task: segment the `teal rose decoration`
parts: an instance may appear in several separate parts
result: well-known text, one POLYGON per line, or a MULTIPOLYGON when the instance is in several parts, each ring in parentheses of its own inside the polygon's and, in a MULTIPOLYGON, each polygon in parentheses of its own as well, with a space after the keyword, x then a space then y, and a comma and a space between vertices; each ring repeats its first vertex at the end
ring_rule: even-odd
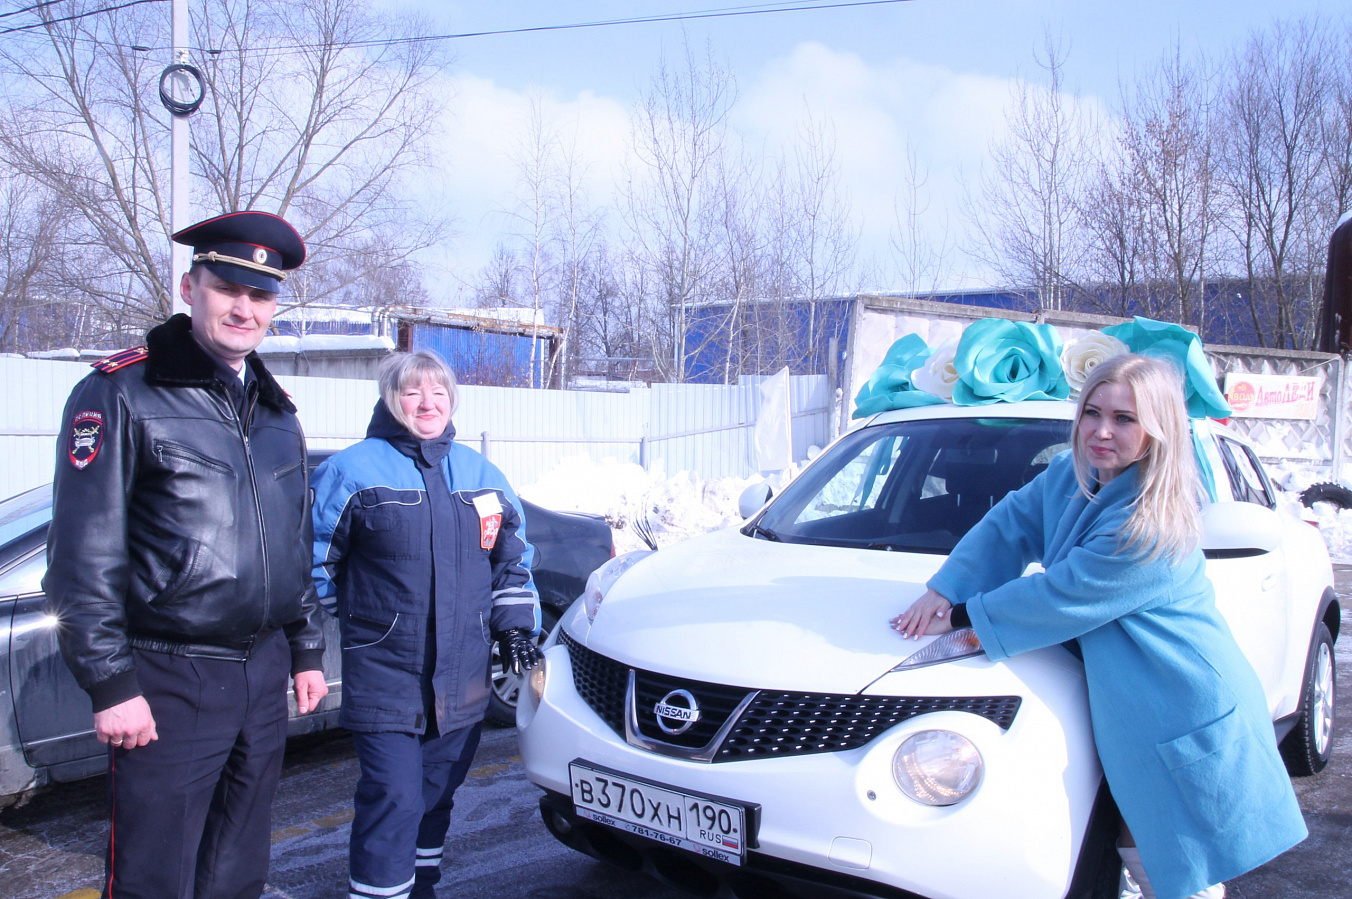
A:
POLYGON ((1193 418, 1227 418, 1232 410, 1219 388, 1198 336, 1179 325, 1136 316, 1134 321, 1102 328, 1102 332, 1123 341, 1131 352, 1146 356, 1164 358, 1173 361, 1183 378, 1188 414, 1193 418))
POLYGON ((856 397, 853 418, 863 418, 883 411, 943 403, 941 399, 915 388, 911 379, 912 372, 927 361, 930 351, 923 339, 914 333, 897 340, 889 349, 880 365, 871 375, 856 397))
POLYGON ((953 400, 957 405, 982 405, 997 402, 1012 402, 1030 399, 1066 399, 1070 390, 1060 364, 1061 340, 1053 326, 991 318, 974 322, 965 329, 958 343, 954 365, 959 381, 954 385, 953 400))

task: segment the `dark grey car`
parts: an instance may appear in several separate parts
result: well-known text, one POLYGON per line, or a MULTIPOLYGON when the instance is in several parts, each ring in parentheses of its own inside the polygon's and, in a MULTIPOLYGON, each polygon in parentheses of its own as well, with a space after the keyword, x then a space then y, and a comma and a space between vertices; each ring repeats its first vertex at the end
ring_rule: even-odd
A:
MULTIPOLYGON (((57 645, 58 620, 48 612, 41 584, 46 568, 46 537, 51 515, 51 485, 44 485, 0 502, 0 808, 19 802, 49 783, 66 782, 100 774, 106 768, 106 750, 92 734, 92 703, 67 669, 57 645)), ((544 626, 542 640, 571 602, 582 593, 588 573, 614 555, 611 531, 603 518, 593 515, 555 512, 524 502, 529 540, 537 548, 532 571, 540 591, 544 626)), ((324 616, 328 647, 323 665, 331 693, 311 715, 295 716, 293 700, 289 733, 293 736, 336 726, 341 694, 340 642, 335 618, 324 616)), ((494 667, 490 719, 503 724, 513 722, 518 680, 494 667)), ((310 463, 315 466, 329 454, 314 453, 310 463)))

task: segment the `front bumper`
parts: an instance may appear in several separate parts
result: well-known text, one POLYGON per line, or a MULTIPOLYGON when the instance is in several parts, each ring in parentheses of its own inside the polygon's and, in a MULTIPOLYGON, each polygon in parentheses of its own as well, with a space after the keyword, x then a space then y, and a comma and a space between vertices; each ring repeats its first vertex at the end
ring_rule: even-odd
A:
POLYGON ((1088 838, 1102 779, 1089 729, 1083 682, 1034 654, 999 667, 987 661, 940 666, 883 678, 868 692, 886 694, 969 695, 978 684, 1002 693, 1015 686, 1025 700, 1008 732, 979 715, 947 711, 921 715, 893 727, 861 748, 837 752, 709 764, 657 754, 634 747, 600 718, 575 690, 568 649, 557 644, 547 650, 548 677, 539 706, 524 696, 517 713, 522 756, 529 779, 547 792, 541 808, 548 828, 572 848, 710 895, 761 895, 746 885, 768 878, 792 896, 807 883, 815 894, 940 899, 1058 899, 1081 892, 1076 873, 1100 849, 1088 838), (742 867, 721 863, 579 819, 571 806, 568 765, 574 758, 653 782, 729 798, 760 807, 758 824, 742 867), (976 744, 986 765, 982 785, 962 803, 944 808, 923 806, 903 796, 891 778, 893 752, 911 733, 938 728, 957 731, 976 744))
POLYGON ((576 816, 571 798, 548 790, 540 800, 541 817, 550 833, 570 848, 633 873, 641 873, 693 895, 734 899, 787 899, 810 896, 816 899, 925 899, 916 894, 842 872, 826 870, 752 851, 740 867, 662 844, 576 816))

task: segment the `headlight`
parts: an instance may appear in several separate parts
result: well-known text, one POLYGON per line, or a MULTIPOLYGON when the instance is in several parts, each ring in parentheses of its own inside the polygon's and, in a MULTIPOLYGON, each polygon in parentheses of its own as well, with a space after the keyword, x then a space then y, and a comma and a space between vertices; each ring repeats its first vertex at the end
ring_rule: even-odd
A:
POLYGON ((641 550, 623 554, 606 562, 589 575, 582 597, 588 621, 593 622, 605 596, 619 578, 637 563, 651 554, 652 550, 641 550))
POLYGON ((912 669, 982 654, 983 650, 974 630, 970 628, 963 628, 940 636, 926 646, 909 656, 890 670, 897 671, 912 669))
POLYGON ((910 798, 922 804, 932 806, 948 806, 958 803, 972 793, 980 783, 984 765, 979 752, 971 741, 959 734, 944 730, 928 730, 909 736, 895 751, 893 761, 893 777, 899 788, 910 798))
POLYGON ((544 692, 547 678, 547 660, 542 654, 538 662, 528 673, 526 680, 526 686, 527 692, 533 706, 537 706, 541 700, 544 692))

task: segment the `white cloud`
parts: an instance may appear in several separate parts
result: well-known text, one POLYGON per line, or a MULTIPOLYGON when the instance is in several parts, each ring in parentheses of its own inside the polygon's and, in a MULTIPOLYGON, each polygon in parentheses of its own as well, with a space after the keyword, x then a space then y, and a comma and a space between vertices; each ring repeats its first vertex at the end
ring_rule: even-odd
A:
MULTIPOLYGON (((798 45, 788 56, 773 61, 744 88, 737 116, 746 134, 760 133, 770 151, 790 145, 806 115, 833 124, 843 185, 862 226, 861 249, 884 262, 890 253, 888 236, 893 224, 896 199, 906 180, 907 146, 916 157, 929 202, 929 229, 936 240, 946 224, 951 234, 960 230, 964 179, 976 178, 992 140, 1005 134, 1005 114, 1016 80, 966 73, 902 58, 871 67, 853 53, 836 51, 817 42, 798 45)), ((955 282, 982 281, 982 273, 973 269, 966 274, 954 272, 955 282)), ((1093 98, 1075 101, 1094 111, 1100 106, 1093 98)))
MULTIPOLYGON (((508 213, 520 188, 515 156, 530 132, 532 94, 503 88, 489 80, 466 73, 446 80, 445 89, 449 95, 447 117, 440 143, 433 152, 439 170, 426 186, 429 198, 446 205, 457 221, 458 236, 438 261, 460 278, 469 280, 490 259, 495 247, 512 228, 508 213)), ((583 167, 583 191, 598 203, 613 192, 614 172, 626 154, 628 124, 626 108, 614 100, 588 92, 565 98, 539 91, 533 95, 543 110, 545 121, 564 145, 572 144, 583 167)))
MULTIPOLYGON (((928 196, 931 234, 960 232, 963 179, 975 178, 993 138, 1002 134, 1015 79, 961 72, 900 57, 872 66, 854 54, 807 41, 743 80, 732 123, 748 146, 764 146, 767 154, 789 153, 807 115, 834 128, 842 184, 861 227, 861 255, 876 258, 887 273, 896 198, 906 179, 904 163, 908 146, 916 156, 928 196)), ((443 261, 462 280, 470 279, 491 257, 494 247, 512 226, 503 214, 519 187, 512 155, 530 129, 530 92, 509 90, 485 78, 463 73, 446 81, 453 95, 441 155, 440 189, 430 186, 457 216, 460 234, 443 261)), ((576 141, 577 154, 587 167, 586 190, 593 205, 614 209, 616 179, 629 155, 628 107, 618 99, 587 92, 573 96, 539 93, 549 123, 563 139, 576 141)), ((954 285, 985 281, 983 272, 956 254, 950 261, 954 285)), ((1074 100, 1096 114, 1102 107, 1093 97, 1074 100)))

